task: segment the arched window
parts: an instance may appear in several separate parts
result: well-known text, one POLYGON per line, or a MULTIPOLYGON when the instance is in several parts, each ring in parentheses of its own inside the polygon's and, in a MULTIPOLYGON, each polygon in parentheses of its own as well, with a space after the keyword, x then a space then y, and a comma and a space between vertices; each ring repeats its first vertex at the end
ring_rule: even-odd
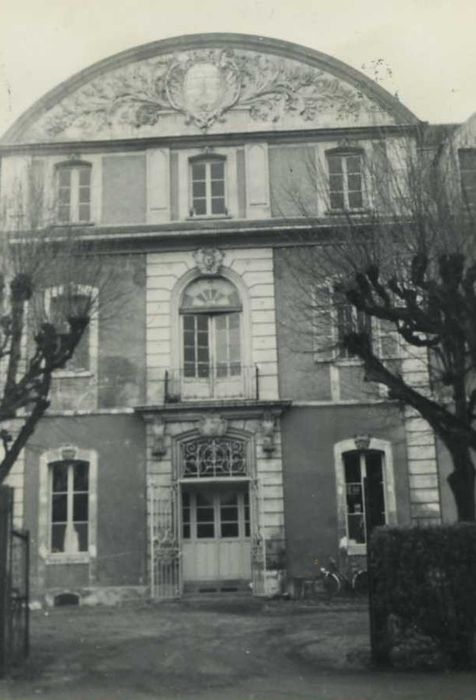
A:
POLYGON ((231 282, 223 278, 201 278, 190 283, 183 293, 180 309, 182 325, 183 378, 207 379, 211 378, 220 379, 239 377, 242 371, 241 348, 241 327, 242 305, 237 289, 231 282))
POLYGON ((79 161, 67 161, 56 165, 57 207, 58 223, 86 223, 91 221, 91 164, 79 161))

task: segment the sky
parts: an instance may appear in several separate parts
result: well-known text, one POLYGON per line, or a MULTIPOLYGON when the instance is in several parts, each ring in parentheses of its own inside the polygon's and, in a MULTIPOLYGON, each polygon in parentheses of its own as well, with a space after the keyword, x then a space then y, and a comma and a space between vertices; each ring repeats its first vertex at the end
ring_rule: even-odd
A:
POLYGON ((394 94, 422 120, 437 123, 465 121, 476 109, 476 0, 238 0, 34 0, 0 0, 0 134, 26 109, 47 91, 76 72, 101 59, 128 48, 159 39, 198 32, 233 32, 262 35, 295 42, 331 55, 360 70, 394 94))

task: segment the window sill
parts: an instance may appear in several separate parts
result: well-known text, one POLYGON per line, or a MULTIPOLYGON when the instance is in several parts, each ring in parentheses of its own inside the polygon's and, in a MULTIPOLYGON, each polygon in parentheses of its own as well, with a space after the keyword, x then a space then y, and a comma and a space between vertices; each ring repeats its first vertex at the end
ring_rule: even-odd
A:
POLYGON ((373 210, 366 208, 356 208, 354 209, 329 209, 324 212, 325 216, 335 217, 342 216, 353 215, 351 216, 358 215, 363 216, 371 214, 373 210))
POLYGON ((361 366, 363 365, 363 361, 361 359, 357 358, 339 358, 335 360, 335 364, 338 366, 345 366, 343 367, 351 366, 358 367, 356 366, 361 366))
POLYGON ((46 562, 47 565, 76 564, 88 564, 91 560, 90 554, 87 552, 80 553, 73 554, 59 553, 51 553, 47 555, 46 562))
POLYGON ((203 215, 197 215, 185 217, 187 221, 202 220, 200 221, 207 220, 228 220, 234 218, 229 214, 207 214, 203 215))
POLYGON ((89 370, 76 370, 78 371, 70 370, 56 370, 53 374, 53 378, 63 379, 64 378, 92 378, 95 374, 89 370))
POLYGON ((82 221, 84 222, 76 221, 70 221, 68 222, 56 222, 52 224, 52 228, 57 228, 90 227, 95 226, 95 221, 82 221))
POLYGON ((349 544, 346 551, 348 555, 366 555, 367 553, 367 548, 366 544, 349 544))

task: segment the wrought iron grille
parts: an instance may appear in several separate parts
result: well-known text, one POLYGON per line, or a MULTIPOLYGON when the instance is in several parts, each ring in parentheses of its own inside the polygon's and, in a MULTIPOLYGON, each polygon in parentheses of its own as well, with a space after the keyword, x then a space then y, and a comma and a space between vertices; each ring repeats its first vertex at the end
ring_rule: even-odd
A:
POLYGON ((234 477, 247 475, 247 461, 246 446, 244 442, 240 440, 227 438, 207 438, 190 441, 183 445, 183 477, 187 478, 212 477, 234 477))

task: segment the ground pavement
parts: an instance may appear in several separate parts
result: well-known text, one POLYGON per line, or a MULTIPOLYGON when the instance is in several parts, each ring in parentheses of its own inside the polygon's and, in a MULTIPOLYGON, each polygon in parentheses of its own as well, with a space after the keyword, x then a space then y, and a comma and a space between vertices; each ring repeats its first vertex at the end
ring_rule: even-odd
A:
POLYGON ((265 602, 244 597, 187 599, 174 603, 106 608, 59 608, 34 613, 32 621, 32 653, 30 663, 14 678, 0 682, 0 700, 182 700, 423 700, 476 700, 476 673, 447 674, 376 672, 369 667, 368 618, 365 606, 339 600, 309 604, 286 601, 265 602))

